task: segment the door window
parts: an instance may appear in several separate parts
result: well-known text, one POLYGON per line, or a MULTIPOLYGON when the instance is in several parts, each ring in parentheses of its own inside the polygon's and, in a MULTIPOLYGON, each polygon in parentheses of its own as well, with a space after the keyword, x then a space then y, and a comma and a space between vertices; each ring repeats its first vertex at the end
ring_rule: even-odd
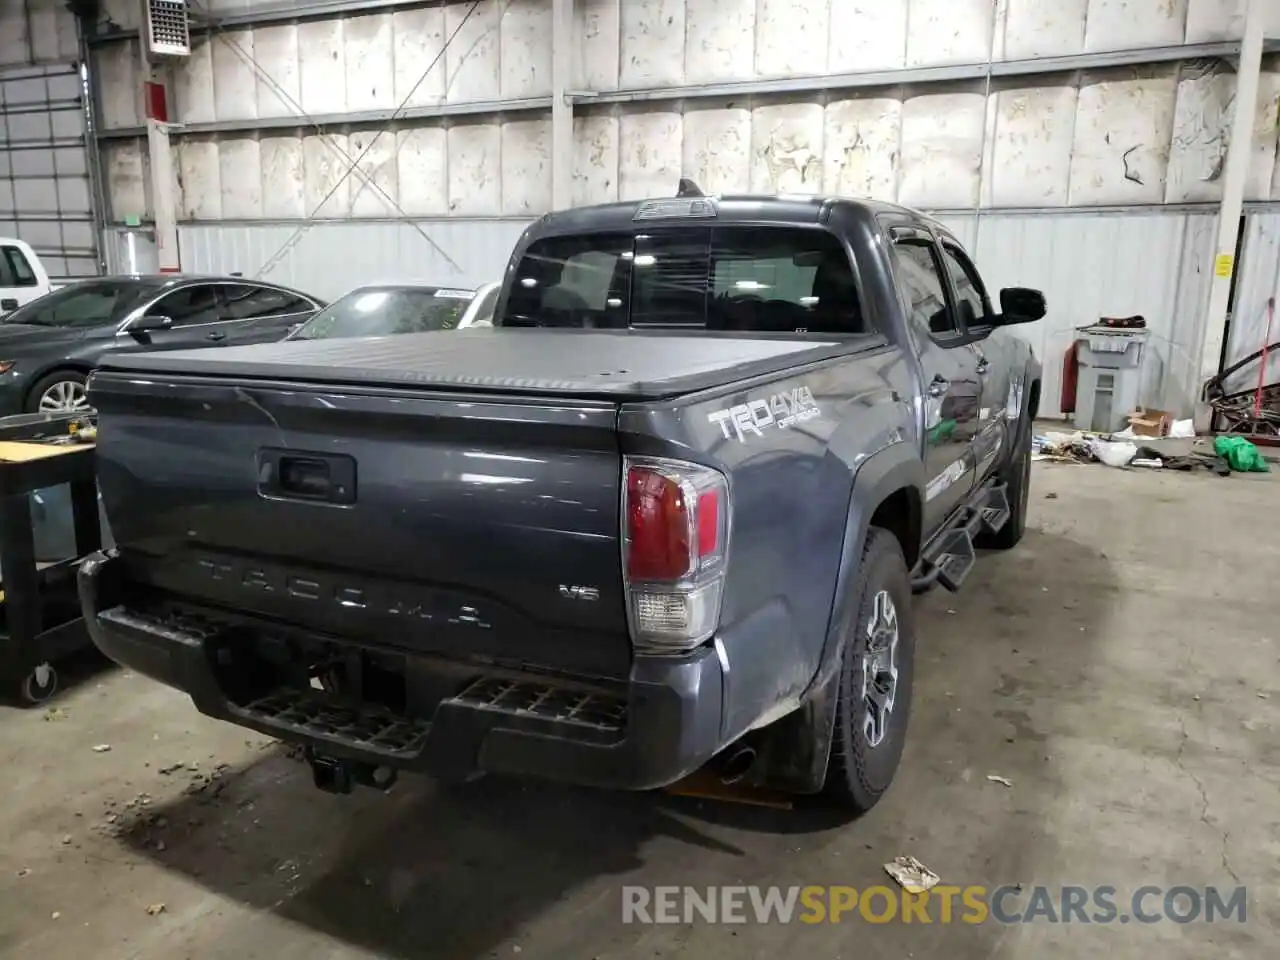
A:
POLYGON ((233 284, 224 286, 226 301, 223 317, 233 320, 245 320, 298 314, 313 311, 315 306, 302 297, 280 289, 242 284, 233 284))
POLYGON ((0 248, 0 286, 7 287, 27 287, 38 285, 35 273, 22 250, 15 246, 6 245, 0 248))
POLYGON ((958 307, 963 312, 965 323, 975 325, 982 322, 991 312, 982 282, 971 262, 962 252, 945 243, 942 246, 943 259, 956 290, 958 307))
POLYGON ((896 270, 896 281, 915 325, 925 331, 936 341, 942 344, 961 335, 963 330, 947 306, 942 275, 932 243, 918 240, 897 240, 893 246, 896 270))
POLYGON ((216 322, 221 319, 216 284, 200 284, 181 288, 165 296, 145 312, 150 316, 166 316, 172 319, 174 327, 216 322))

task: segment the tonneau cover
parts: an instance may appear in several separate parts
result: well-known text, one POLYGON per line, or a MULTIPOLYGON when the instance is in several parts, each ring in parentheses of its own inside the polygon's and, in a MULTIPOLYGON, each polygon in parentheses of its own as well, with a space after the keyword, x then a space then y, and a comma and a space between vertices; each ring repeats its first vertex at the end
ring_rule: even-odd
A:
MULTIPOLYGON (((436 331, 378 337, 286 342, 193 350, 107 354, 98 366, 109 371, 222 377, 342 386, 402 386, 593 397, 617 401, 674 396, 847 353, 851 343, 762 339, 629 331, 533 330, 480 328, 457 331, 436 331)), ((856 345, 873 346, 877 339, 870 336, 856 345)))

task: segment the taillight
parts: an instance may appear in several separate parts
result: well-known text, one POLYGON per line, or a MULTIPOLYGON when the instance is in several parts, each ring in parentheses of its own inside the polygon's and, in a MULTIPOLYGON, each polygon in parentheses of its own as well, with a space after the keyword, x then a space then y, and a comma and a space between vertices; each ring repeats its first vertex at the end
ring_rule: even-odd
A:
POLYGON ((623 557, 633 643, 638 654, 684 653, 710 638, 718 625, 729 528, 729 495, 724 475, 715 470, 695 464, 656 458, 626 458, 623 511, 624 532, 623 557))

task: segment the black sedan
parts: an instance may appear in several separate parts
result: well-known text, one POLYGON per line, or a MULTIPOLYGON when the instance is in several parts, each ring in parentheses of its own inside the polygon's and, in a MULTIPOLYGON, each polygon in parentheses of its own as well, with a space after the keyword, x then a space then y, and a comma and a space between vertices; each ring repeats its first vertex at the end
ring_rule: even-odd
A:
POLYGON ((111 351, 144 351, 277 341, 324 306, 323 301, 289 288, 240 278, 161 275, 114 277, 87 280, 64 286, 0 318, 0 417, 23 412, 66 412, 88 409, 85 390, 87 376, 102 355, 111 351))

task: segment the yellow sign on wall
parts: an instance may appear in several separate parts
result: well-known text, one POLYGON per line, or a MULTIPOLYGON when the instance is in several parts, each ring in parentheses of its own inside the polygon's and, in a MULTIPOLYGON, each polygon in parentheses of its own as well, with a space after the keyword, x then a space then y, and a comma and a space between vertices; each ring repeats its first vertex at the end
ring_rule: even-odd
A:
POLYGON ((1229 254, 1220 254, 1216 257, 1215 264, 1215 273, 1217 277, 1226 279, 1231 277, 1233 270, 1234 257, 1229 254))

